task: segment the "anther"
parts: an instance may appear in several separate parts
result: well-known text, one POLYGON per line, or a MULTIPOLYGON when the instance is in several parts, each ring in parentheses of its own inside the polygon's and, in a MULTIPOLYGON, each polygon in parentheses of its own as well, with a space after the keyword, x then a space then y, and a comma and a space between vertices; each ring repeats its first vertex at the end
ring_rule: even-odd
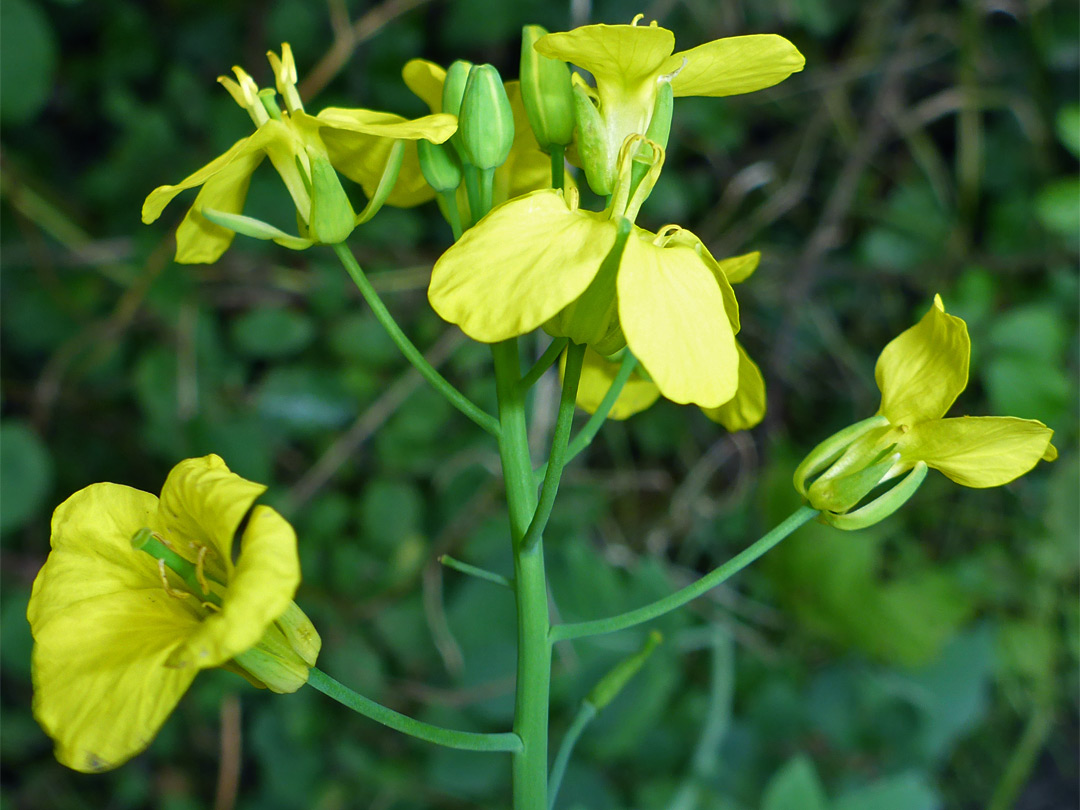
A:
POLYGON ((210 589, 207 582, 204 571, 204 562, 208 549, 206 546, 199 546, 196 564, 196 577, 199 583, 201 589, 204 595, 210 593, 210 589))
POLYGON ((158 558, 158 568, 163 587, 165 591, 169 596, 180 599, 188 598, 191 594, 181 591, 176 591, 169 585, 167 577, 165 560, 158 558))
POLYGON ((644 18, 644 13, 639 13, 634 16, 630 24, 632 26, 637 26, 638 22, 644 18))

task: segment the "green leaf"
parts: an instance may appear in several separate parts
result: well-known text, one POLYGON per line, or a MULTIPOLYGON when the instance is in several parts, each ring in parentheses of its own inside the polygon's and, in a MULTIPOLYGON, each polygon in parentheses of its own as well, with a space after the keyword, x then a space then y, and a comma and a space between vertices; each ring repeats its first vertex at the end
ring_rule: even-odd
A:
POLYGON ((33 120, 47 101, 52 91, 57 60, 57 47, 52 29, 46 16, 37 4, 21 0, 4 0, 0 6, 3 23, 0 27, 0 121, 8 125, 26 124, 33 120))
POLYGON ((1055 131, 1061 143, 1075 156, 1080 158, 1080 104, 1070 104, 1060 108, 1055 118, 1055 131))
POLYGON ((828 801, 812 761, 803 755, 798 755, 789 761, 772 777, 765 790, 761 806, 762 810, 827 810, 828 801))
POLYGON ((309 345, 315 336, 315 327, 311 319, 303 313, 284 308, 274 307, 249 311, 238 318, 232 325, 232 339, 241 353, 253 358, 280 358, 299 353, 309 345))
POLYGON ((20 421, 5 421, 0 428, 0 501, 3 505, 0 515, 0 532, 6 532, 21 527, 35 517, 45 517, 39 514, 50 491, 53 478, 53 463, 48 449, 30 426, 20 421))
POLYGON ((879 780, 865 787, 848 792, 839 798, 834 805, 834 810, 939 810, 942 806, 939 795, 929 783, 925 776, 919 773, 910 772, 904 774, 879 780))

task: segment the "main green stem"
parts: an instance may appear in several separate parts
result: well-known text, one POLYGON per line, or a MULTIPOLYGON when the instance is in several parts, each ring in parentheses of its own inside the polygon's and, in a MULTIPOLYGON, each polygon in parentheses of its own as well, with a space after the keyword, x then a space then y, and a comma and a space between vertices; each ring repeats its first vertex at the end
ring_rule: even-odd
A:
POLYGON ((725 563, 689 585, 646 606, 611 617, 599 620, 556 625, 551 631, 552 642, 602 634, 629 628, 665 614, 693 600, 737 573, 760 557, 804 524, 819 514, 818 510, 804 505, 753 544, 725 563))
POLYGON ((550 627, 542 540, 538 538, 527 550, 522 543, 537 506, 537 497, 528 445, 524 393, 519 384, 521 372, 516 338, 492 346, 499 410, 500 429, 498 439, 506 490, 514 558, 518 648, 514 730, 521 739, 522 750, 514 753, 512 760, 513 810, 546 810, 548 713, 551 661, 550 627))

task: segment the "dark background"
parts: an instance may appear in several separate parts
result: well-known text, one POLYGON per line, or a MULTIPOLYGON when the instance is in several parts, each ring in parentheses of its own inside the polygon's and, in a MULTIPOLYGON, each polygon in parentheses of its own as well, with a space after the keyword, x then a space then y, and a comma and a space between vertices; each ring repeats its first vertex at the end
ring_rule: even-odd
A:
MULTIPOLYGON (((717 256, 762 250, 762 268, 739 290, 745 344, 766 374, 770 412, 759 429, 729 436, 695 410, 662 403, 625 424, 608 424, 588 454, 569 468, 547 539, 553 594, 563 619, 587 619, 638 605, 728 558, 795 507, 791 471, 816 441, 877 409, 873 367, 880 348, 923 315, 935 293, 968 322, 973 342, 971 382, 953 412, 1039 418, 1055 429, 1061 459, 1002 489, 966 491, 934 473, 900 514, 859 534, 810 525, 729 584, 658 624, 668 640, 584 735, 567 776, 559 808, 782 808, 796 756, 814 764, 834 810, 1050 809, 1077 807, 1077 444, 1078 8, 1070 2, 659 1, 645 7, 613 0, 574 5, 592 21, 627 22, 639 10, 675 31, 679 49, 729 34, 778 32, 806 54, 808 68, 774 89, 739 98, 678 100, 666 172, 638 222, 652 228, 674 220, 698 233, 717 256)), ((560 31, 577 24, 566 3, 414 0, 370 3, 0 0, 2 304, 2 648, 2 809, 29 808, 427 808, 506 807, 509 769, 504 757, 439 750, 345 713, 310 688, 286 697, 257 693, 228 672, 203 673, 146 754, 111 774, 85 777, 60 767, 30 713, 28 593, 47 552, 50 509, 75 490, 101 480, 156 491, 178 459, 216 451, 240 474, 272 485, 271 499, 298 527, 305 580, 297 598, 324 635, 323 669, 375 699, 459 729, 502 730, 511 722, 514 649, 512 597, 505 591, 440 569, 433 559, 443 551, 507 573, 509 565, 494 443, 411 375, 325 248, 296 253, 241 237, 215 266, 175 266, 171 232, 193 195, 182 196, 153 227, 139 224, 140 202, 155 185, 176 182, 251 130, 249 119, 213 80, 237 62, 267 86, 266 49, 291 42, 314 110, 336 103, 417 115, 427 111, 399 79, 407 58, 487 60, 516 77, 520 26, 534 21, 560 31), (219 775, 222 747, 243 764, 236 797, 219 775)), ((382 211, 351 243, 405 329, 474 399, 493 407, 488 353, 440 321, 425 303, 426 276, 450 234, 433 207, 382 211)), ((644 636, 640 629, 558 651, 552 705, 553 748, 591 684, 644 636)), ((248 211, 286 227, 293 221, 287 194, 267 165, 253 182, 248 211)), ((536 448, 544 447, 556 399, 550 379, 536 394, 536 448)))

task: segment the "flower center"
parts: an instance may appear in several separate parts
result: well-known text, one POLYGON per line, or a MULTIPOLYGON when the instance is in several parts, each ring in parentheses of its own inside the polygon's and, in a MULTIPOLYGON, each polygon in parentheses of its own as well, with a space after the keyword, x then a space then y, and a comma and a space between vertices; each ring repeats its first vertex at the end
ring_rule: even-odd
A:
POLYGON ((211 588, 211 583, 221 586, 216 580, 207 579, 206 566, 207 557, 214 554, 213 550, 204 545, 193 542, 189 544, 196 557, 194 564, 176 552, 172 542, 163 535, 148 528, 144 527, 133 536, 131 542, 134 549, 143 551, 156 559, 163 588, 168 595, 176 599, 198 598, 202 607, 217 613, 221 608, 221 597, 211 588), (187 589, 176 589, 170 584, 168 575, 170 571, 181 579, 187 589))

